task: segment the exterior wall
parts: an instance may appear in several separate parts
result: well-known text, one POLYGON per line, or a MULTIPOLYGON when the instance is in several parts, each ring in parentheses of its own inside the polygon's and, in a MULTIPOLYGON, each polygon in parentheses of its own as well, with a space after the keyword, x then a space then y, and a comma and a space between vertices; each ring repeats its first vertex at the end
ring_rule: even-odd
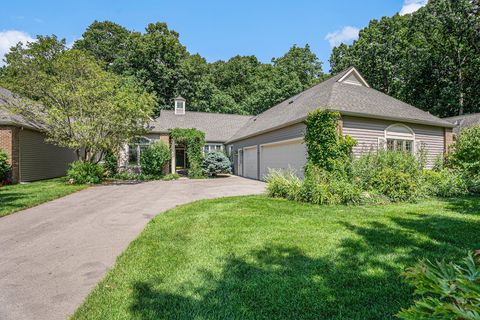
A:
POLYGON ((451 145, 454 143, 454 136, 453 129, 451 128, 446 128, 444 129, 445 141, 445 145, 444 147, 445 153, 448 153, 451 145))
POLYGON ((18 137, 19 141, 19 181, 24 182, 39 180, 63 176, 66 172, 69 164, 76 159, 74 151, 69 149, 56 146, 45 142, 44 134, 30 130, 24 129, 19 131, 18 137))
MULTIPOLYGON (((233 143, 228 145, 227 148, 231 145, 233 146, 233 153, 234 173, 238 174, 237 170, 238 168, 238 150, 245 147, 257 146, 257 159, 259 159, 260 144, 275 142, 291 139, 302 137, 304 136, 306 127, 303 123, 299 123, 287 127, 272 131, 256 136, 243 140, 237 141, 233 143)), ((260 176, 260 169, 258 165, 258 172, 257 176, 260 176)))
MULTIPOLYGON (((345 116, 343 119, 343 134, 351 136, 357 140, 358 144, 353 150, 354 156, 358 157, 363 153, 372 150, 377 150, 379 142, 379 138, 385 137, 385 129, 389 126, 398 122, 366 118, 352 117, 345 116)), ((417 148, 422 147, 426 152, 427 168, 433 167, 435 161, 438 156, 444 153, 445 141, 445 137, 444 128, 439 127, 415 124, 404 123, 414 131, 415 135, 415 143, 417 148)))
POLYGON ((11 177, 13 182, 15 183, 19 181, 19 128, 11 126, 0 126, 0 148, 4 150, 9 158, 9 162, 12 168, 12 173, 11 177))

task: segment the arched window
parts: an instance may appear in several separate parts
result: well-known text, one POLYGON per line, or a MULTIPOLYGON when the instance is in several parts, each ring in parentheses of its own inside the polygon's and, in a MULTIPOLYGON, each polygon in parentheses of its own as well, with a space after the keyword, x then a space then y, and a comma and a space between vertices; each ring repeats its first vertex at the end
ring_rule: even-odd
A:
POLYGON ((403 124, 393 124, 385 129, 385 133, 386 149, 388 150, 409 152, 413 153, 414 149, 415 138, 415 134, 413 130, 409 127, 403 124))
POLYGON ((129 164, 132 165, 140 165, 140 160, 141 152, 149 146, 151 142, 151 140, 145 137, 138 137, 133 140, 129 145, 129 164))

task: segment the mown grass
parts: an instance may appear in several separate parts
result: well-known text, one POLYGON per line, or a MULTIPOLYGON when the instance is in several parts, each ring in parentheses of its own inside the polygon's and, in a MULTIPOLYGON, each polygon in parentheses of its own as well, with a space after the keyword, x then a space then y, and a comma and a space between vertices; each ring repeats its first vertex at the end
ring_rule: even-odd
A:
POLYGON ((64 196, 87 187, 86 185, 72 185, 66 184, 64 178, 56 178, 58 179, 53 179, 34 182, 26 184, 19 184, 0 187, 0 217, 2 217, 23 209, 29 208, 48 201, 64 196))
POLYGON ((403 281, 402 271, 420 259, 457 259, 465 256, 466 250, 480 249, 480 198, 426 201, 422 203, 364 207, 334 206, 317 206, 257 196, 202 201, 179 207, 157 216, 118 259, 115 266, 75 313, 72 319, 394 319, 397 312, 412 303, 412 288, 403 281))

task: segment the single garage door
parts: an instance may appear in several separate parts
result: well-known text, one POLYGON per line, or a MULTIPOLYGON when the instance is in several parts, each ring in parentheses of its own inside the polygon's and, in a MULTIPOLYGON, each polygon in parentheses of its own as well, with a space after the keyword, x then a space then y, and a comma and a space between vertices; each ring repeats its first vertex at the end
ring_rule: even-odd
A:
POLYGON ((262 180, 264 180, 270 169, 284 170, 291 169, 301 178, 303 178, 303 169, 306 163, 306 149, 303 140, 295 140, 293 141, 288 141, 260 146, 260 176, 262 180))
POLYGON ((254 146, 252 147, 248 147, 243 149, 243 176, 248 178, 257 179, 258 179, 258 173, 257 169, 258 167, 257 152, 257 148, 258 147, 254 146))

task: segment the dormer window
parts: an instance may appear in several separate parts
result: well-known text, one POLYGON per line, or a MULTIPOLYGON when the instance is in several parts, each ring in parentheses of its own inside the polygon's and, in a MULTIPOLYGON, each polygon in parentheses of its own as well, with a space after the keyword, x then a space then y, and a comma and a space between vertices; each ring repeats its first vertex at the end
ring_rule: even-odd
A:
POLYGON ((185 113, 185 104, 186 100, 180 96, 174 99, 175 114, 178 115, 184 115, 185 113))

